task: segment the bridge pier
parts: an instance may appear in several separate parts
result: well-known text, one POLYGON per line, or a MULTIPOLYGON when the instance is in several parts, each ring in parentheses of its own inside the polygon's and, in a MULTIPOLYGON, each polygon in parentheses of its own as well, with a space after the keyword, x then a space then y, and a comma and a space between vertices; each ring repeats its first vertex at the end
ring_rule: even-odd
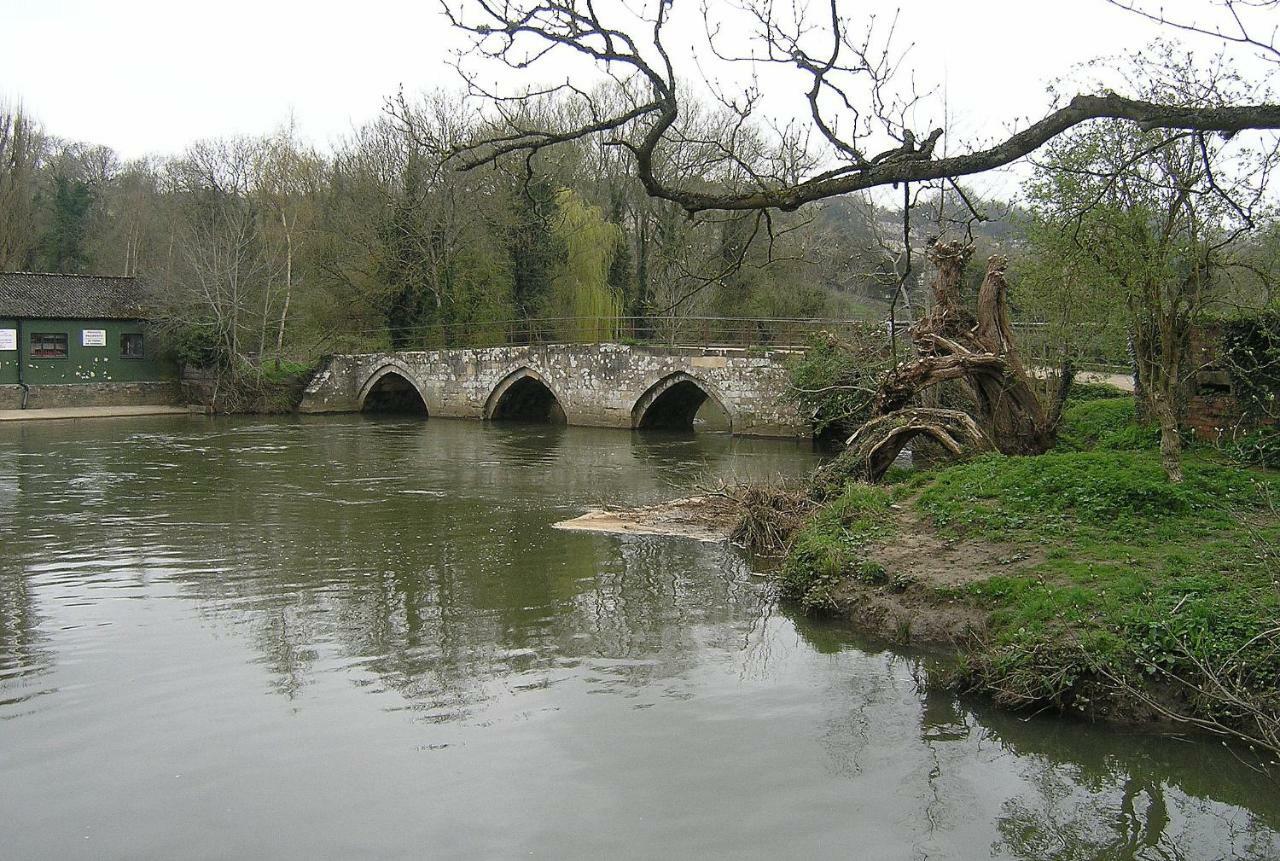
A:
POLYGON ((685 348, 600 344, 515 346, 476 349, 466 348, 331 356, 308 386, 299 410, 304 413, 355 412, 385 404, 394 395, 394 404, 414 406, 415 395, 429 417, 559 421, 572 425, 620 428, 689 426, 703 402, 712 401, 725 411, 730 432, 740 436, 805 437, 813 433, 809 422, 785 397, 791 351, 753 351, 741 348, 685 348))

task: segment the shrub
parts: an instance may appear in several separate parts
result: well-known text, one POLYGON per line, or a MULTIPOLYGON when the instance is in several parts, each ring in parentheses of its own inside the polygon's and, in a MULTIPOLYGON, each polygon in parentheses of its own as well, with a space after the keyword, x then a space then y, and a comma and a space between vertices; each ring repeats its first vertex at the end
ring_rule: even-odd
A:
POLYGON ((1260 466, 1272 469, 1280 469, 1280 428, 1271 427, 1259 429, 1239 437, 1223 446, 1226 454, 1237 462, 1245 465, 1260 466))
POLYGON ((1159 430, 1153 425, 1140 425, 1136 418, 1136 400, 1129 396, 1087 400, 1072 404, 1065 409, 1058 434, 1058 449, 1068 451, 1086 451, 1095 449, 1121 451, 1150 449, 1158 446, 1159 430))
POLYGON ((226 368, 230 366, 230 360, 222 340, 214 327, 200 324, 190 324, 172 328, 164 332, 164 340, 178 362, 185 366, 204 368, 226 368))
POLYGON ((1128 397, 1127 393, 1116 387, 1105 383, 1079 381, 1081 380, 1073 380, 1068 392, 1067 399, 1068 404, 1107 399, 1128 397))
POLYGON ((1231 376, 1234 390, 1246 417, 1257 420, 1280 416, 1280 310, 1272 309, 1253 316, 1229 321, 1224 324, 1221 358, 1231 376))
POLYGON ((829 334, 820 335, 810 342, 803 355, 790 369, 790 397, 806 415, 812 415, 815 437, 844 440, 869 417, 878 382, 887 365, 883 332, 873 329, 855 331, 848 342, 829 334))

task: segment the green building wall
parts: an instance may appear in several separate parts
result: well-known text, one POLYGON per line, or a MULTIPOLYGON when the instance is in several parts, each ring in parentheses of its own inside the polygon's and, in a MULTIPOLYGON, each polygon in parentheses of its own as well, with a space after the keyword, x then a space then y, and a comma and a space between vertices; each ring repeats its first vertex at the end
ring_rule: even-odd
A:
MULTIPOLYGON (((19 362, 23 364, 21 381, 31 386, 78 384, 173 381, 177 376, 176 366, 157 357, 154 340, 143 321, 23 319, 18 339, 18 351, 0 351, 0 384, 16 385, 19 381, 19 362), (69 351, 66 358, 31 358, 31 337, 33 333, 66 334, 69 351), (144 334, 144 353, 142 358, 126 358, 122 356, 122 334, 144 334), (106 332, 106 345, 101 347, 83 347, 83 330, 101 330, 106 332)), ((18 321, 0 319, 0 329, 18 329, 18 321)))
MULTIPOLYGON (((19 353, 15 351, 0 351, 0 385, 16 385, 19 381, 19 353)), ((0 318, 0 329, 8 329, 13 330, 17 329, 17 321, 13 319, 0 318)))

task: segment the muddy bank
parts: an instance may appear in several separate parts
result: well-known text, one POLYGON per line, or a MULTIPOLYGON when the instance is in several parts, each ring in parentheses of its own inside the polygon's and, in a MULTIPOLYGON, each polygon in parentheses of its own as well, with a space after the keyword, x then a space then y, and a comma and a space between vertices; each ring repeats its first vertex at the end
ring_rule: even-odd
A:
POLYGON ((203 412, 198 408, 185 406, 165 405, 132 405, 122 406, 53 407, 17 410, 0 410, 0 422, 14 421, 63 420, 140 416, 167 415, 183 415, 203 412))
POLYGON ((738 507, 730 500, 715 495, 702 495, 677 499, 651 506, 621 509, 593 509, 578 517, 553 524, 553 528, 566 530, 638 535, 659 535, 688 538, 703 541, 716 542, 729 540, 741 516, 738 507))
MULTIPOLYGON (((1040 562, 1044 555, 1039 551, 1013 550, 1007 545, 943 537, 909 505, 894 505, 886 518, 893 521, 893 537, 862 547, 864 577, 841 577, 816 608, 826 615, 845 619, 867 635, 890 642, 957 650, 986 631, 986 613, 952 594, 958 587, 1040 562)), ((642 507, 618 509, 592 509, 578 517, 552 524, 557 529, 627 535, 659 535, 713 542, 730 541, 742 522, 744 511, 740 502, 727 496, 699 495, 642 507)))
POLYGON ((813 608, 848 621, 864 633, 896 643, 956 650, 972 645, 987 635, 989 613, 962 594, 963 588, 998 575, 1017 574, 1044 561, 1041 547, 1013 547, 976 538, 944 537, 909 501, 892 505, 886 515, 888 537, 866 543, 859 550, 861 561, 854 575, 842 577, 826 592, 823 603, 813 608))

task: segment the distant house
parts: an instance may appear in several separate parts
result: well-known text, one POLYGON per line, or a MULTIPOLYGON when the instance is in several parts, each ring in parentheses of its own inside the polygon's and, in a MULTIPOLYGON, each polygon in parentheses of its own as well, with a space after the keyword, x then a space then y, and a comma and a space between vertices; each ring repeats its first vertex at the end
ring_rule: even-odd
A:
POLYGON ((142 284, 134 278, 17 272, 0 272, 0 409, 178 403, 180 396, 176 365, 160 358, 148 330, 142 284))

